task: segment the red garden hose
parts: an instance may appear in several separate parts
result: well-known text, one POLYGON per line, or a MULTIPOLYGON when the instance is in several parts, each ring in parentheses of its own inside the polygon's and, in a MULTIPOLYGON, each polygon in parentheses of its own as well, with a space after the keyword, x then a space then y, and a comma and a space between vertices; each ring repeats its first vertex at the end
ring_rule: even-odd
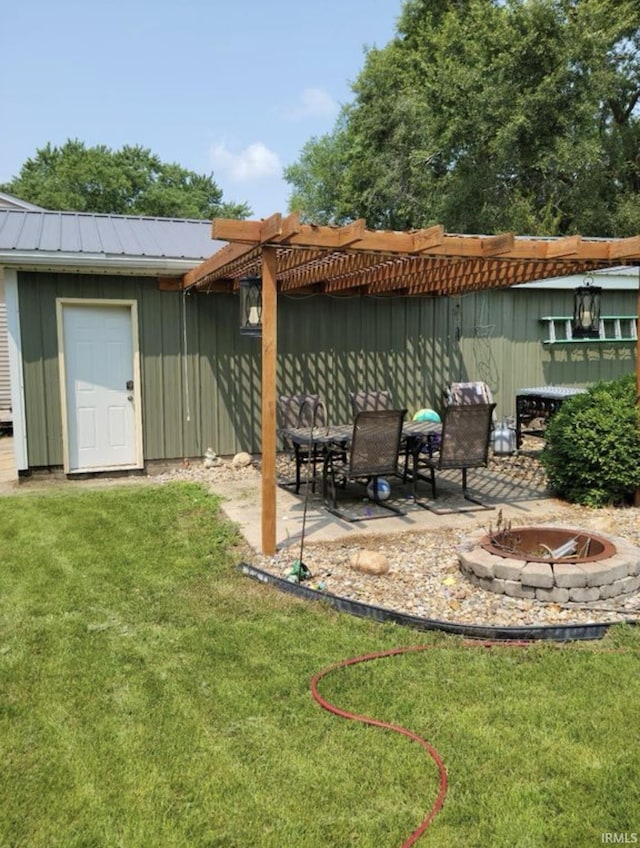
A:
POLYGON ((311 683, 311 691, 314 698, 324 709, 341 717, 359 721, 366 724, 391 730, 404 735, 413 740, 425 748, 438 767, 439 775, 439 790, 435 801, 427 816, 418 827, 402 844, 402 848, 407 848, 415 843, 424 832, 442 807, 447 789, 447 773, 443 762, 437 751, 428 742, 406 728, 369 717, 345 711, 326 700, 318 691, 318 682, 334 670, 359 663, 415 651, 425 650, 432 646, 422 645, 393 649, 361 656, 345 660, 331 666, 321 671, 314 676, 311 683))
MULTIPOLYGON (((406 728, 366 716, 357 714, 341 709, 324 698, 318 691, 318 683, 330 673, 338 669, 364 662, 386 657, 427 650, 437 646, 427 645, 416 645, 367 654, 341 661, 319 672, 312 678, 311 685, 312 696, 323 708, 334 714, 344 718, 358 721, 365 724, 395 731, 415 741, 425 749, 436 764, 439 772, 439 787, 437 796, 428 814, 421 823, 402 844, 400 848, 408 848, 413 845, 427 829, 443 805, 447 790, 448 780, 444 762, 434 747, 421 737, 406 728)), ((484 641, 482 642, 468 642, 464 644, 485 647, 502 647, 531 645, 531 642, 521 641, 500 642, 484 641)))

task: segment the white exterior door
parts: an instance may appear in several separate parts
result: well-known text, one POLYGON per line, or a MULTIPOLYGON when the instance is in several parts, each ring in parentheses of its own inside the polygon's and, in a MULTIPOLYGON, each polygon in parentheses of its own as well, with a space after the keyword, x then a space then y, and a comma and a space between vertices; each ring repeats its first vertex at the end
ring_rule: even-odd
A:
POLYGON ((137 336, 135 329, 135 308, 133 304, 120 302, 96 302, 59 301, 59 325, 62 329, 63 418, 65 422, 65 470, 70 472, 133 468, 141 466, 139 381, 138 377, 137 336))

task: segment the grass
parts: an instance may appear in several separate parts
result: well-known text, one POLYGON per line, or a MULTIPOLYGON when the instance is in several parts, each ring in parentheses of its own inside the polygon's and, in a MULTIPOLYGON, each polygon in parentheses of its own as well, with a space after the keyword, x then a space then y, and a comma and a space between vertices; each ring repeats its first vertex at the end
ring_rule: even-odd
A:
POLYGON ((637 628, 613 627, 604 642, 491 648, 468 647, 459 639, 376 624, 338 614, 321 604, 308 604, 243 577, 236 567, 244 552, 234 528, 220 518, 217 500, 195 485, 175 484, 3 498, 0 503, 0 840, 1 848, 151 848, 400 846, 427 813, 437 793, 437 770, 425 751, 405 737, 334 717, 311 700, 309 685, 312 674, 344 658, 421 642, 430 649, 337 670, 321 681, 322 695, 342 708, 406 726, 432 743, 446 762, 450 783, 444 808, 420 842, 441 846, 581 846, 602 844, 603 834, 640 832, 640 693, 637 628))

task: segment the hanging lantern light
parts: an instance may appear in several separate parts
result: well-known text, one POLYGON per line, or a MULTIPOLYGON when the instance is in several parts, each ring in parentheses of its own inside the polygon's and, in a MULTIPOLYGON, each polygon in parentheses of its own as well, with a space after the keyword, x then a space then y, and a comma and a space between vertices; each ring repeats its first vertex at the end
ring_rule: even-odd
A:
POLYGON ((572 334, 574 338, 598 338, 600 326, 600 299, 602 288, 593 285, 593 277, 589 276, 585 280, 585 284, 574 290, 574 313, 572 325, 572 334))
POLYGON ((240 331, 241 335, 256 337, 261 337, 262 331, 262 304, 261 281, 260 277, 253 276, 241 278, 239 282, 240 310, 240 331))

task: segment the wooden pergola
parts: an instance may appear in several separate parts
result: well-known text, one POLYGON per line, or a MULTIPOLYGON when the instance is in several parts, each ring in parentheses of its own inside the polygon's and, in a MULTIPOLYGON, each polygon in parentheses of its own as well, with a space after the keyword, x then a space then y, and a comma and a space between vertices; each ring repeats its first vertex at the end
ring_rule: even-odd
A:
MULTIPOLYGON (((586 238, 579 235, 559 238, 520 237, 510 233, 489 236, 449 234, 440 225, 409 232, 367 230, 363 220, 340 227, 318 226, 301 223, 298 215, 275 214, 261 221, 213 219, 211 238, 229 243, 181 279, 181 289, 195 288, 210 292, 237 292, 241 277, 256 276, 262 279, 262 552, 268 555, 276 552, 276 421, 277 295, 310 293, 380 295, 401 297, 457 295, 492 288, 497 289, 554 277, 588 273, 608 267, 640 263, 640 236, 621 239, 586 238)), ((640 395, 640 339, 637 350, 637 381, 640 395)))

